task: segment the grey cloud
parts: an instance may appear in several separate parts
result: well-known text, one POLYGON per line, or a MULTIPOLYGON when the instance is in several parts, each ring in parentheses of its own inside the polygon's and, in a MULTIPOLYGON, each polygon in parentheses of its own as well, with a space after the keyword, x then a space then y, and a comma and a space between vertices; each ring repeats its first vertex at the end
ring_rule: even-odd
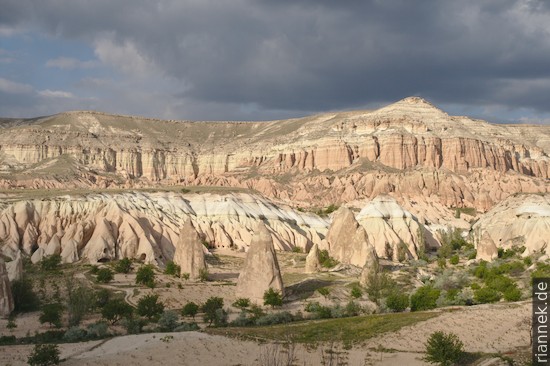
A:
POLYGON ((82 39, 93 45, 105 40, 122 48, 130 45, 148 62, 160 80, 149 87, 158 88, 185 107, 175 107, 174 113, 186 113, 189 109, 217 116, 222 107, 234 111, 234 115, 247 117, 247 111, 255 110, 261 118, 277 111, 283 114, 356 107, 371 103, 393 101, 409 95, 422 95, 437 103, 454 103, 478 106, 485 104, 529 108, 542 113, 550 112, 550 104, 539 93, 548 91, 547 85, 538 85, 535 80, 550 78, 550 40, 550 8, 547 1, 488 0, 484 1, 465 0, 455 2, 394 0, 351 1, 309 0, 250 1, 240 0, 228 2, 200 1, 121 1, 47 0, 39 2, 27 0, 5 0, 0 22, 42 29, 57 37, 82 39), (173 86, 173 80, 179 81, 183 87, 173 86))

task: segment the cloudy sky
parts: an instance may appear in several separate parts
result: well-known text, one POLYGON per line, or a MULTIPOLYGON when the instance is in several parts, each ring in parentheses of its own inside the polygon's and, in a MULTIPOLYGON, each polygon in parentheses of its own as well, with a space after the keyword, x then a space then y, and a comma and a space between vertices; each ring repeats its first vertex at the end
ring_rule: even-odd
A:
POLYGON ((495 122, 536 122, 550 124, 550 0, 462 0, 448 1, 426 0, 256 0, 0 0, 0 117, 27 117, 51 114, 67 110, 83 109, 166 118, 213 120, 254 120, 284 118, 331 110, 373 108, 413 95, 422 96, 450 113, 479 117, 495 122))

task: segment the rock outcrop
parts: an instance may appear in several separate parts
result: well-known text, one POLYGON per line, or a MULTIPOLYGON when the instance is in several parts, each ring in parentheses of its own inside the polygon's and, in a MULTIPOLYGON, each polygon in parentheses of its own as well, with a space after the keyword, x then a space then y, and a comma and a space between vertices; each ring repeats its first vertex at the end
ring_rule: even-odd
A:
POLYGON ((17 280, 21 280, 23 277, 23 261, 21 255, 21 251, 18 251, 15 257, 12 261, 6 263, 6 267, 8 274, 9 281, 12 282, 17 280))
POLYGON ((271 233, 263 223, 259 223, 255 228, 253 237, 246 256, 244 268, 242 269, 237 282, 236 293, 236 298, 248 298, 253 302, 259 304, 263 304, 263 297, 265 292, 271 288, 280 292, 284 297, 284 287, 275 250, 273 244, 271 233))
POLYGON ((490 239, 497 248, 507 249, 524 246, 525 250, 524 255, 530 255, 534 253, 544 253, 550 256, 550 195, 519 195, 513 196, 503 201, 481 217, 473 226, 474 239, 479 251, 481 245, 482 249, 490 239))
POLYGON ((390 259, 396 261, 404 258, 399 258, 400 254, 408 258, 418 259, 418 251, 424 239, 424 229, 412 214, 400 207, 394 199, 388 196, 378 196, 367 204, 357 216, 357 221, 362 225, 371 241, 374 245, 378 256, 390 259))
POLYGON ((485 232, 483 236, 477 245, 477 250, 476 259, 488 261, 491 261, 498 258, 498 249, 497 247, 491 238, 488 232, 485 232))
POLYGON ((189 194, 174 192, 143 193, 130 192, 121 194, 91 194, 84 196, 64 196, 41 199, 0 202, 0 239, 3 243, 0 250, 6 256, 14 258, 17 252, 26 248, 38 248, 32 254, 32 260, 35 264, 45 255, 60 254, 64 263, 72 263, 79 260, 86 260, 92 262, 112 260, 125 257, 139 259, 149 263, 161 264, 173 258, 181 227, 189 217, 201 239, 214 248, 225 248, 246 249, 250 243, 252 227, 263 219, 267 220, 273 230, 274 245, 280 250, 290 250, 296 246, 306 249, 315 243, 321 243, 328 226, 328 221, 313 214, 294 210, 287 206, 275 203, 257 194, 236 193, 216 194, 211 193, 189 194), (23 232, 34 232, 34 236, 24 236, 23 232))
POLYGON ((306 257, 305 268, 305 273, 314 273, 318 272, 321 268, 321 266, 319 258, 319 249, 317 244, 314 244, 306 257))
POLYGON ((180 266, 181 270, 180 274, 189 274, 189 279, 193 281, 199 279, 202 271, 207 269, 204 252, 205 249, 198 234, 195 229, 190 219, 187 219, 183 225, 180 232, 180 236, 176 246, 174 257, 174 262, 180 266))
POLYGON ((14 309, 14 303, 9 279, 4 260, 0 257, 0 317, 8 317, 14 309))
POLYGON ((364 266, 371 253, 371 244, 367 235, 364 229, 356 220, 354 214, 349 208, 341 207, 333 215, 331 225, 327 234, 327 240, 329 247, 329 254, 338 261, 343 264, 349 264, 360 267, 364 266))

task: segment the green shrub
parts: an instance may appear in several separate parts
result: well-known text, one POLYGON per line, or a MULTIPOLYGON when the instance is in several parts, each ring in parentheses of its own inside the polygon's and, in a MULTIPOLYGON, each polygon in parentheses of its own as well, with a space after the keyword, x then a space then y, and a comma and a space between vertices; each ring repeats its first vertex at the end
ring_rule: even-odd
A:
POLYGON ((303 249, 300 247, 296 246, 292 248, 292 252, 297 253, 303 253, 303 249))
POLYGON ((102 268, 97 271, 96 281, 99 283, 107 283, 111 282, 114 278, 114 275, 112 271, 108 268, 102 268))
POLYGON ((470 286, 472 290, 477 290, 481 288, 481 286, 477 283, 472 283, 472 285, 470 286))
POLYGON ((319 253, 319 261, 321 265, 322 266, 326 268, 331 268, 337 265, 339 262, 330 256, 327 250, 320 250, 319 253))
POLYGON ((174 311, 164 311, 159 319, 158 324, 160 331, 165 332, 171 332, 178 327, 179 323, 178 322, 178 316, 176 312, 174 311))
POLYGON ((205 282, 208 281, 209 277, 209 274, 207 269, 205 268, 201 268, 199 271, 199 279, 201 282, 205 282))
POLYGON ((477 255, 477 250, 475 250, 468 255, 468 259, 471 260, 476 259, 477 255))
POLYGON ((317 291, 319 294, 326 298, 328 298, 328 296, 330 293, 330 289, 327 287, 320 287, 322 288, 318 288, 317 291))
POLYGON ((100 320, 96 322, 88 325, 87 328, 88 338, 95 339, 99 339, 104 338, 109 335, 108 330, 108 324, 103 321, 100 320))
POLYGON ((425 359, 427 362, 434 363, 445 366, 449 366, 459 364, 465 355, 463 348, 463 344, 457 336, 451 333, 448 334, 438 331, 431 334, 426 343, 426 355, 425 359))
POLYGON ((16 336, 12 335, 8 336, 0 336, 0 346, 9 345, 15 345, 17 341, 17 340, 16 336))
POLYGON ((431 309, 436 308, 437 304, 437 300, 440 295, 440 290, 436 289, 429 285, 426 285, 421 287, 411 296, 410 301, 411 311, 416 311, 427 310, 431 309))
POLYGON ((270 325, 281 324, 289 323, 293 321, 293 317, 291 313, 286 311, 282 311, 284 312, 280 312, 269 314, 268 314, 257 319, 255 323, 260 326, 270 325))
MULTIPOLYGON (((188 302, 183 308, 181 312, 182 316, 190 316, 194 319, 196 314, 198 313, 199 307, 200 306, 193 302, 188 302)), ((223 307, 223 303, 222 301, 222 305, 223 307)))
POLYGON ((183 323, 174 329, 174 332, 178 332, 195 331, 200 329, 200 328, 195 322, 189 323, 185 323, 186 322, 183 323))
POLYGON ((531 266, 533 262, 531 257, 526 257, 523 259, 523 263, 527 266, 531 266))
POLYGON ((128 258, 124 258, 119 261, 118 261, 114 267, 116 272, 126 274, 130 272, 132 268, 132 263, 130 259, 128 258))
POLYGON ((347 316, 349 317, 358 316, 363 310, 359 304, 354 301, 349 301, 346 305, 345 309, 346 315, 347 316))
POLYGON ((485 284, 490 288, 496 291, 503 293, 507 291, 508 289, 516 287, 516 285, 512 279, 503 275, 499 275, 486 279, 485 284))
POLYGON ((94 293, 91 288, 77 283, 71 279, 66 282, 67 298, 66 306, 69 326, 74 326, 78 325, 86 314, 90 312, 94 308, 96 299, 94 293))
POLYGON ((181 267, 172 261, 168 261, 166 264, 166 267, 164 272, 165 274, 178 277, 179 276, 181 271, 181 267))
POLYGON ((243 310, 239 314, 230 324, 231 326, 242 327, 250 326, 255 324, 255 320, 250 317, 248 312, 243 310))
POLYGON ((459 262, 459 256, 456 254, 452 256, 451 257, 449 261, 449 263, 453 265, 457 265, 459 262))
POLYGON ((40 301, 37 295, 33 290, 33 286, 31 281, 26 278, 19 280, 14 280, 11 284, 12 293, 14 302, 14 312, 17 313, 30 312, 38 310, 40 306, 40 301))
POLYGON ((136 317, 128 317, 130 318, 125 318, 121 321, 121 325, 126 329, 128 335, 129 334, 138 334, 142 332, 142 328, 146 325, 146 320, 142 318, 136 317))
POLYGON ((508 289, 503 293, 503 296, 506 301, 518 301, 520 300, 522 295, 520 290, 516 287, 512 287, 508 289))
POLYGON ((246 298, 238 298, 232 305, 235 307, 242 309, 248 308, 250 305, 250 299, 246 298))
POLYGON ((368 285, 366 289, 368 295, 370 300, 380 305, 380 300, 385 297, 386 297, 395 289, 397 285, 394 280, 391 279, 386 272, 375 270, 374 269, 369 272, 368 277, 368 285))
POLYGON ((363 292, 360 287, 356 286, 354 286, 351 290, 351 297, 355 298, 356 299, 361 298, 363 294, 363 292))
POLYGON ((102 289, 97 290, 94 294, 95 300, 95 307, 99 308, 103 308, 108 302, 111 298, 111 292, 107 289, 102 288, 102 289))
POLYGON ((72 327, 70 327, 65 333, 63 337, 64 340, 70 343, 79 342, 85 340, 87 336, 87 334, 86 330, 76 326, 72 327))
POLYGON ((42 259, 40 263, 41 267, 42 270, 47 271, 55 271, 59 269, 61 262, 61 256, 57 254, 47 256, 42 259))
POLYGON ((447 267, 446 258, 444 257, 440 257, 442 258, 438 258, 437 263, 438 263, 438 267, 442 269, 447 267))
POLYGON ((150 265, 142 265, 138 270, 136 274, 136 284, 142 284, 148 287, 153 288, 155 287, 155 275, 154 268, 150 265))
POLYGON ((316 318, 327 319, 332 317, 332 313, 330 308, 326 306, 322 306, 319 302, 308 302, 306 305, 304 310, 307 312, 314 314, 314 318, 316 318))
POLYGON ((164 312, 164 307, 165 307, 163 303, 158 301, 159 296, 150 294, 143 297, 138 301, 137 306, 137 313, 141 316, 147 317, 150 320, 159 316, 164 312))
POLYGON ((479 289, 474 292, 474 298, 476 302, 481 304, 484 303, 491 303, 498 302, 501 298, 501 294, 497 291, 491 288, 487 287, 484 287, 479 289))
POLYGON ((409 306, 409 297, 407 294, 398 292, 392 292, 386 299, 386 306, 391 310, 395 312, 401 312, 408 308, 409 306))
POLYGON ((280 292, 273 289, 274 288, 270 288, 264 292, 264 297, 263 295, 264 301, 264 305, 269 305, 273 308, 276 306, 282 306, 282 296, 280 292))
POLYGON ((60 352, 58 346, 55 344, 36 344, 32 352, 29 356, 27 360, 28 364, 32 366, 43 366, 58 365, 60 362, 60 352))
POLYGON ((61 327, 61 319, 63 308, 62 304, 56 303, 47 304, 43 305, 41 313, 39 317, 40 324, 49 323, 52 327, 52 325, 57 328, 61 327))

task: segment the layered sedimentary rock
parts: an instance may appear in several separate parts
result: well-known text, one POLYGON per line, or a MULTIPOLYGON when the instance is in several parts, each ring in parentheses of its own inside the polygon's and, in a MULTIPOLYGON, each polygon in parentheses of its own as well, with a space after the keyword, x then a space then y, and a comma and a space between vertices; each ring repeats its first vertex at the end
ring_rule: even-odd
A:
POLYGON ((276 291, 279 291, 284 297, 284 288, 277 258, 274 248, 271 233, 263 223, 259 223, 255 228, 254 235, 246 256, 244 267, 241 271, 237 282, 236 293, 236 298, 248 298, 253 302, 259 304, 263 304, 263 297, 265 292, 271 288, 276 291))
POLYGON ((198 234, 195 229, 190 219, 187 219, 181 229, 179 239, 176 245, 174 257, 174 262, 180 266, 180 274, 189 274, 189 280, 196 280, 200 278, 201 272, 207 269, 204 252, 205 249, 198 234))
POLYGON ((334 213, 331 225, 327 234, 327 240, 329 247, 329 251, 330 255, 341 263, 354 265, 359 267, 363 267, 370 255, 372 245, 363 227, 356 220, 354 214, 349 208, 341 207, 334 213))
MULTIPOLYGON (((164 121, 94 112, 70 112, 48 117, 6 124, 0 137, 0 187, 131 187, 157 184, 220 185, 253 188, 267 196, 304 205, 347 202, 389 193, 411 197, 437 197, 444 206, 474 207, 484 212, 513 192, 546 192, 550 189, 544 182, 550 175, 550 126, 497 125, 464 117, 450 116, 421 98, 407 98, 378 110, 331 113, 290 120, 266 122, 206 122, 164 121)), ((30 239, 35 234, 30 228, 26 234, 30 239)))
POLYGON ((550 195, 516 195, 503 201, 480 218, 473 227, 474 240, 478 247, 490 239, 497 248, 509 249, 515 247, 525 246, 524 255, 543 252, 550 255, 550 195))
POLYGON ((9 279, 4 260, 0 257, 0 317, 8 317, 14 308, 14 303, 9 279))
POLYGON ((30 200, 10 198, 9 202, 0 202, 0 239, 3 243, 0 251, 12 259, 20 249, 32 253, 32 261, 37 262, 50 253, 60 253, 64 263, 71 263, 81 259, 93 262, 111 260, 126 257, 140 259, 148 263, 162 263, 173 258, 181 227, 189 217, 201 238, 212 247, 241 249, 247 248, 250 243, 256 223, 266 219, 273 231, 274 246, 279 250, 289 250, 296 246, 306 250, 314 244, 322 242, 328 226, 328 221, 313 214, 296 211, 284 205, 279 206, 263 197, 244 193, 210 194, 185 194, 177 192, 163 192, 151 193, 130 192, 119 194, 100 194, 55 196, 50 198, 30 200), (33 237, 24 234, 33 231, 33 237))
POLYGON ((401 259, 400 254, 406 258, 413 258, 418 259, 418 250, 425 250, 420 246, 425 245, 425 230, 411 213, 405 210, 392 198, 388 196, 379 196, 367 204, 357 216, 357 220, 363 227, 374 246, 378 256, 395 260, 401 259))

